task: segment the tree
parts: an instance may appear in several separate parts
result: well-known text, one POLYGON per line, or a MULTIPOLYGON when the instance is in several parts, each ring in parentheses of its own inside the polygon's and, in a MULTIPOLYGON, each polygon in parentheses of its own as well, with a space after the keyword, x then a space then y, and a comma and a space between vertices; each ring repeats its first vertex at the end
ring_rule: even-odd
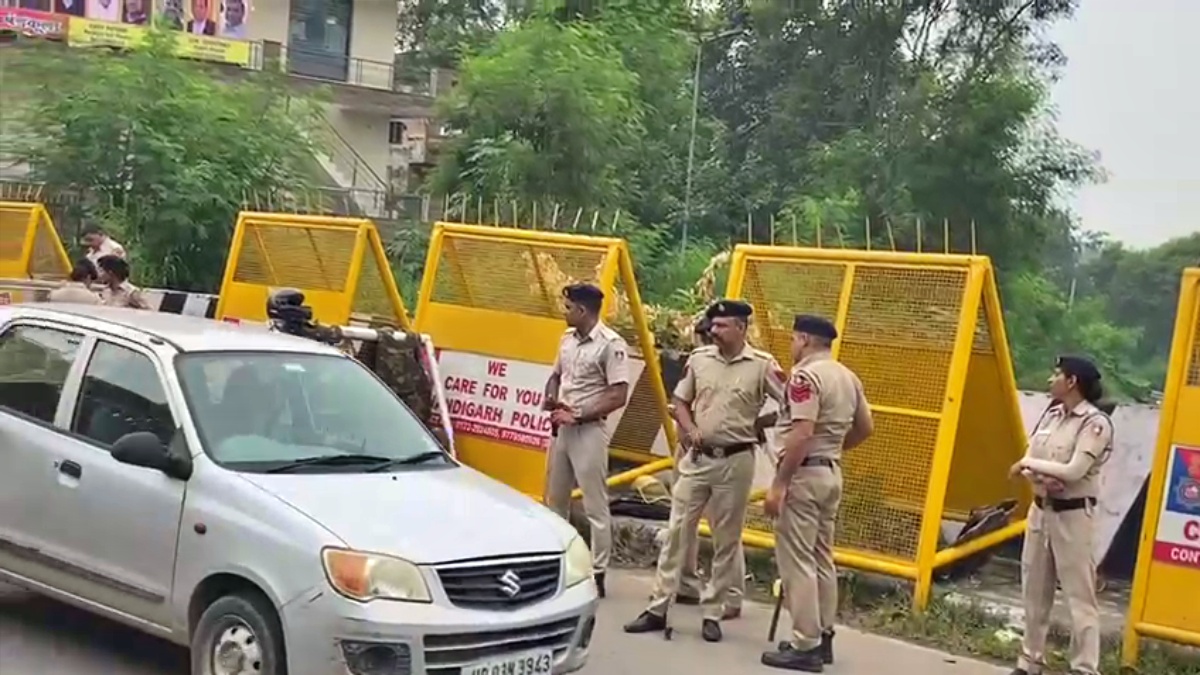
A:
POLYGON ((318 107, 287 93, 281 82, 267 75, 224 78, 221 69, 173 57, 175 35, 154 31, 145 46, 126 53, 35 44, 22 49, 6 67, 5 81, 54 84, 23 88, 14 129, 4 135, 9 152, 29 164, 35 178, 52 189, 79 192, 92 202, 95 216, 116 227, 132 254, 137 282, 172 288, 212 292, 218 288, 236 216, 246 194, 279 195, 305 187, 317 136, 318 107))

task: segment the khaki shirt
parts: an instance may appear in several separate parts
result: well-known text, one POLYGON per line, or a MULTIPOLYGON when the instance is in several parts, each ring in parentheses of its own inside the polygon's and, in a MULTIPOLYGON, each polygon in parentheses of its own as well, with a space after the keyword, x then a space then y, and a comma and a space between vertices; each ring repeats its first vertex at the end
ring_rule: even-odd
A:
POLYGON ((126 250, 117 242, 110 237, 106 237, 96 249, 88 251, 86 257, 95 265, 100 258, 111 255, 116 256, 123 259, 126 258, 126 250))
POLYGON ((727 360, 716 345, 705 346, 693 351, 688 360, 683 377, 675 388, 674 397, 689 405, 693 419, 705 444, 715 447, 724 447, 745 443, 757 443, 758 439, 755 423, 767 399, 783 400, 784 373, 774 357, 747 344, 739 354, 727 360))
POLYGON ((868 406, 860 379, 848 367, 833 359, 830 352, 812 354, 793 367, 787 388, 789 426, 793 421, 813 421, 814 428, 809 457, 840 460, 845 437, 852 428, 854 419, 861 406, 868 406))
MULTIPOLYGON (((1085 453, 1093 460, 1090 467, 1081 480, 1066 484, 1063 491, 1051 496, 1067 499, 1098 496, 1101 469, 1111 453, 1113 430, 1110 418, 1097 407, 1086 401, 1082 401, 1070 411, 1062 404, 1056 404, 1047 411, 1032 434, 1028 454, 1030 458, 1047 460, 1067 464, 1079 452, 1085 453)), ((1040 496, 1049 496, 1040 482, 1034 481, 1034 491, 1040 496)))
POLYGON ((127 281, 121 284, 116 290, 107 287, 101 290, 101 303, 108 306, 140 309, 149 309, 149 305, 146 301, 140 289, 127 281))
POLYGON ((52 290, 47 297, 49 302, 95 305, 101 303, 100 296, 90 290, 87 285, 77 282, 66 282, 62 287, 52 290))
POLYGON ((611 385, 629 383, 628 350, 626 342, 618 333, 601 323, 597 323, 589 333, 581 337, 574 328, 567 330, 561 340, 553 371, 560 376, 559 401, 577 413, 582 411, 585 406, 593 402, 611 385))

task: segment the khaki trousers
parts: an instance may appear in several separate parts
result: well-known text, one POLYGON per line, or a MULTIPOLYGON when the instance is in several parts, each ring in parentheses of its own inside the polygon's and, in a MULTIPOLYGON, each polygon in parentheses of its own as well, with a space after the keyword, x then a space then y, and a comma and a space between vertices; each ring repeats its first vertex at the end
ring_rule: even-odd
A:
POLYGON ((833 628, 838 605, 838 581, 833 555, 837 516, 843 492, 843 480, 840 466, 829 467, 816 466, 799 468, 789 487, 783 508, 775 527, 777 565, 782 582, 784 598, 793 623, 793 645, 797 650, 808 651, 820 645, 823 632, 833 628))
POLYGON ((685 567, 689 562, 685 555, 698 536, 697 529, 706 506, 711 518, 714 552, 711 580, 702 598, 704 619, 720 620, 732 586, 743 584, 744 555, 739 566, 738 559, 742 552, 740 540, 753 481, 755 465, 754 451, 745 451, 727 458, 718 459, 689 453, 678 463, 678 477, 672 492, 672 506, 666 540, 661 547, 654 587, 648 611, 664 617, 680 586, 685 567))
POLYGON ((1056 582, 1060 582, 1067 603, 1072 626, 1069 653, 1071 672, 1083 675, 1098 675, 1100 652, 1100 623, 1096 589, 1096 566, 1093 555, 1094 523, 1094 507, 1060 512, 1046 511, 1033 505, 1029 512, 1022 556, 1022 583, 1025 617, 1025 628, 1021 655, 1018 666, 1033 674, 1042 672, 1052 609, 1055 597, 1056 582))
MULTIPOLYGON (((704 586, 699 573, 699 552, 700 536, 693 538, 685 556, 685 566, 682 573, 680 592, 691 597, 701 597, 704 591, 704 586)), ((737 581, 731 586, 728 596, 723 600, 726 608, 741 608, 745 591, 746 567, 744 549, 739 535, 737 545, 738 549, 734 562, 737 567, 736 571, 737 581)), ((706 508, 705 516, 711 524, 713 518, 706 508)))
POLYGON ((582 503, 590 526, 593 567, 596 572, 603 572, 609 567, 612 545, 611 515, 607 484, 608 472, 608 432, 603 422, 560 427, 557 436, 552 442, 548 453, 547 479, 544 493, 546 506, 569 521, 572 490, 578 485, 582 492, 582 503))

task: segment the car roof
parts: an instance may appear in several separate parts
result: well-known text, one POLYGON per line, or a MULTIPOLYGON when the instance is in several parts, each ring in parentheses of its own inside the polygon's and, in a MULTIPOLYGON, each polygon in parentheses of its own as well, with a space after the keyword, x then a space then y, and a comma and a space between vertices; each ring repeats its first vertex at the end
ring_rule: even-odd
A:
POLYGON ((199 317, 142 310, 93 305, 78 305, 63 303, 30 303, 9 306, 0 312, 0 323, 7 318, 38 318, 142 342, 157 338, 170 344, 182 352, 239 351, 268 351, 292 353, 341 354, 337 349, 312 340, 264 330, 261 326, 245 326, 199 317))

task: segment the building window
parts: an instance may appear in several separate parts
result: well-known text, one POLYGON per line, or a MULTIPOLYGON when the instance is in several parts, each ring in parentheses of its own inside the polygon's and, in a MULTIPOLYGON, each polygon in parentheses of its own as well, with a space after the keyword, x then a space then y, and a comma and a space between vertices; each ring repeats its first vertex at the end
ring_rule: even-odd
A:
POLYGON ((290 21, 288 55, 288 70, 293 74, 342 82, 346 82, 349 71, 350 51, 350 35, 353 17, 353 0, 290 0, 290 21))
POLYGON ((404 143, 407 129, 406 126, 402 120, 391 120, 389 124, 389 145, 400 145, 404 143))

